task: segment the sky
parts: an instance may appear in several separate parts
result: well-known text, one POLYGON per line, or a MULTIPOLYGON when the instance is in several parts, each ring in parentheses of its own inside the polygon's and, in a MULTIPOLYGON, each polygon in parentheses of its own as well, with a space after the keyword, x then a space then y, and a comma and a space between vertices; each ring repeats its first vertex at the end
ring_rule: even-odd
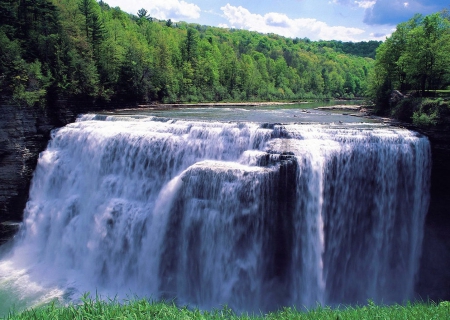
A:
POLYGON ((227 28, 243 29, 265 33, 273 33, 292 38, 308 38, 312 40, 330 40, 353 41, 385 40, 394 30, 397 24, 408 20, 417 12, 425 15, 445 9, 450 9, 449 0, 246 0, 109 0, 103 0, 112 7, 118 6, 124 11, 135 14, 142 8, 146 9, 151 16, 163 20, 170 19, 174 22, 183 21, 190 23, 227 28))

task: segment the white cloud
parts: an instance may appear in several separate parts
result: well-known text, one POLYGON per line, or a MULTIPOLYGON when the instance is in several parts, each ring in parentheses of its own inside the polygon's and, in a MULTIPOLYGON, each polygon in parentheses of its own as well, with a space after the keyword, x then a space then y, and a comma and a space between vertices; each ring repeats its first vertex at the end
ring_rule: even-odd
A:
POLYGON ((364 0, 362 1, 355 1, 355 5, 356 3, 358 6, 358 7, 366 9, 372 8, 376 3, 376 1, 368 1, 364 0))
POLYGON ((247 9, 241 6, 237 7, 228 4, 220 8, 230 24, 238 28, 265 33, 274 33, 293 38, 298 37, 302 38, 305 37, 315 40, 330 40, 337 39, 345 41, 358 41, 357 37, 366 31, 356 28, 350 28, 342 26, 330 26, 323 22, 313 19, 292 19, 284 14, 272 12, 262 15, 252 13, 247 9))
POLYGON ((285 28, 290 28, 291 26, 290 20, 286 15, 272 12, 273 13, 269 13, 264 16, 265 23, 269 26, 285 28))
POLYGON ((136 14, 139 9, 143 8, 147 10, 151 16, 160 19, 171 19, 175 21, 195 19, 199 19, 201 10, 197 5, 181 0, 153 0, 149 1, 135 0, 130 0, 126 1, 120 0, 105 0, 111 7, 119 6, 123 10, 132 14, 136 14))
POLYGON ((162 1, 161 0, 157 1, 151 1, 150 14, 160 19, 166 19, 170 18, 175 20, 190 19, 196 19, 200 17, 200 9, 197 5, 183 1, 175 0, 166 0, 162 1))

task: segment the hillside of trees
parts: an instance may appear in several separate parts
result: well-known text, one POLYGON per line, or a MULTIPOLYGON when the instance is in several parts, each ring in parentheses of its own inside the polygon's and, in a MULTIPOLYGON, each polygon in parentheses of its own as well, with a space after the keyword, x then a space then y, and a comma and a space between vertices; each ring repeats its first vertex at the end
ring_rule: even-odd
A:
POLYGON ((272 34, 266 35, 248 31, 210 27, 182 22, 162 21, 149 17, 146 10, 142 9, 134 15, 125 13, 118 8, 112 8, 101 0, 0 0, 0 95, 2 100, 21 105, 49 104, 59 99, 89 99, 106 104, 110 101, 127 104, 157 102, 190 102, 207 101, 292 100, 310 98, 350 98, 364 95, 368 87, 368 77, 374 65, 373 54, 380 43, 375 41, 356 43, 348 43, 337 41, 324 41, 314 42, 307 39, 291 39, 272 34))
POLYGON ((376 55, 376 49, 383 43, 380 41, 375 41, 373 40, 365 42, 366 41, 360 42, 345 42, 332 40, 330 41, 320 41, 317 43, 319 47, 328 47, 333 49, 337 52, 342 53, 364 57, 369 57, 375 59, 376 55))
POLYGON ((450 18, 448 11, 444 11, 425 16, 417 14, 407 22, 398 25, 395 32, 382 44, 377 49, 374 72, 371 78, 368 91, 382 113, 405 120, 413 120, 416 124, 423 125, 437 124, 441 122, 450 123, 450 109, 449 105, 450 93, 450 18), (392 90, 398 90, 405 95, 392 101, 392 90))

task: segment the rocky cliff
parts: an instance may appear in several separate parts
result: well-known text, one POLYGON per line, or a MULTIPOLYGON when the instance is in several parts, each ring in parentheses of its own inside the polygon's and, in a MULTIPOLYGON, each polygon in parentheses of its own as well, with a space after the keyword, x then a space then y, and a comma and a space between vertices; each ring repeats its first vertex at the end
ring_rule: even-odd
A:
POLYGON ((426 220, 421 266, 416 289, 419 298, 426 300, 430 299, 434 301, 445 300, 450 300, 450 128, 445 127, 430 129, 420 131, 429 137, 432 149, 431 199, 430 200, 430 205, 426 220))
POLYGON ((0 222, 0 243, 9 238, 17 228, 17 223, 21 221, 24 208, 27 200, 30 183, 37 161, 40 152, 44 150, 49 139, 51 130, 74 121, 78 112, 86 111, 92 104, 88 102, 69 105, 64 101, 60 101, 54 108, 34 108, 8 105, 0 102, 0 222))
POLYGON ((17 220, 21 217, 20 212, 27 197, 29 182, 36 162, 37 156, 44 146, 52 127, 44 113, 37 109, 29 109, 12 106, 4 105, 0 108, 2 116, 0 120, 0 126, 2 130, 0 132, 0 221, 12 219, 17 220))

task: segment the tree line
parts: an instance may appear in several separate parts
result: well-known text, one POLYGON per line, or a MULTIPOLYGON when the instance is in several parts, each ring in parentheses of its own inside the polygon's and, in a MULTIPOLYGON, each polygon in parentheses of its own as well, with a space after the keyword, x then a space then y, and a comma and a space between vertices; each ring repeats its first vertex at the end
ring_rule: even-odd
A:
POLYGON ((31 105, 38 104, 46 105, 60 99, 89 99, 106 103, 113 101, 125 103, 221 101, 278 100, 291 100, 309 98, 350 98, 364 95, 368 87, 368 80, 374 66, 373 53, 380 42, 347 43, 336 41, 313 42, 308 39, 291 39, 272 34, 267 35, 243 30, 226 29, 179 22, 157 20, 149 16, 144 8, 134 15, 123 12, 118 7, 112 8, 103 1, 85 0, 0 0, 0 94, 3 99, 19 104, 31 105))
POLYGON ((399 24, 391 36, 382 44, 378 48, 376 54, 376 61, 373 74, 370 79, 369 93, 374 100, 382 109, 390 108, 389 97, 393 89, 406 93, 411 93, 416 96, 424 97, 428 95, 434 95, 437 90, 449 89, 450 83, 450 16, 448 11, 444 11, 425 16, 418 14, 406 22, 399 24))

